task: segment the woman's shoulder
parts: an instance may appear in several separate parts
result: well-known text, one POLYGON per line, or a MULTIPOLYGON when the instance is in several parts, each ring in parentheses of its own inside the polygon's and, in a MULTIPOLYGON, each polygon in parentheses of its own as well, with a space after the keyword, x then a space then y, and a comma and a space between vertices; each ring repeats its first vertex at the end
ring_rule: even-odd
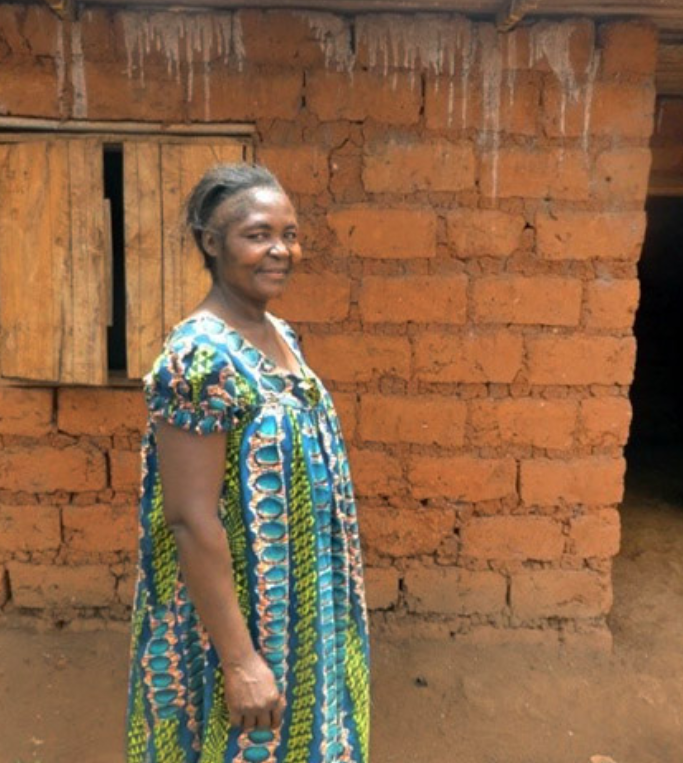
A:
POLYGON ((201 371, 205 376, 214 371, 220 371, 223 367, 231 365, 229 349, 227 343, 226 328, 224 323, 211 315, 202 313, 189 316, 176 324, 167 335, 162 349, 145 380, 148 382, 166 371, 175 375, 196 374, 201 371))
POLYGON ((168 334, 164 343, 164 349, 180 345, 195 344, 201 344, 214 345, 218 347, 225 346, 226 342, 227 327, 225 323, 214 315, 207 313, 197 313, 184 318, 175 325, 168 334))

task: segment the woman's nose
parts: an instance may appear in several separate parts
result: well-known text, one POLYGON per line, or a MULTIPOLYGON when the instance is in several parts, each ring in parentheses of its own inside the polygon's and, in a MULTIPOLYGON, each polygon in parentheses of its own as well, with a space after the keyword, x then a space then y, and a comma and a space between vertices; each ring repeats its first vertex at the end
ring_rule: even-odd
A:
POLYGON ((276 256, 289 256, 289 250, 285 243, 282 239, 276 239, 272 244, 269 250, 269 254, 276 256))

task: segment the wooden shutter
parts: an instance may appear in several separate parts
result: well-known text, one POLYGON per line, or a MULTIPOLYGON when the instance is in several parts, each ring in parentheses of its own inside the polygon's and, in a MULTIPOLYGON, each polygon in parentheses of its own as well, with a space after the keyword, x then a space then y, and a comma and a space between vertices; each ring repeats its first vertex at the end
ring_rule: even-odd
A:
POLYGON ((160 144, 148 142, 129 142, 124 145, 124 202, 125 236, 127 367, 129 378, 141 378, 150 368, 161 347, 163 337, 162 266, 162 223, 160 157, 160 144))
POLYGON ((246 158, 247 145, 238 141, 188 139, 183 141, 131 141, 124 145, 124 178, 128 376, 137 379, 147 372, 161 349, 164 337, 176 323, 193 310, 211 286, 210 277, 203 264, 203 260, 184 224, 184 209, 186 200, 193 187, 208 168, 219 162, 239 162, 246 158))
POLYGON ((65 383, 104 384, 107 376, 106 316, 106 293, 109 277, 105 267, 102 147, 98 140, 50 140, 0 144, 0 374, 5 377, 65 383))
POLYGON ((210 167, 221 162, 235 162, 243 160, 243 145, 235 143, 193 143, 162 144, 161 154, 163 227, 164 270, 163 277, 164 301, 164 331, 168 331, 200 302, 210 288, 211 280, 200 253, 184 223, 185 202, 193 187, 210 167))

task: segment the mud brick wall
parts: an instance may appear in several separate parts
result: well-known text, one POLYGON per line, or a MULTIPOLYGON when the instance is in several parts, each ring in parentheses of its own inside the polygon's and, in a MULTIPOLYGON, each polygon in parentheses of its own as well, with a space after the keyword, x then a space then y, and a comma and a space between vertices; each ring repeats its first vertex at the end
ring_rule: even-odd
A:
MULTIPOLYGON (((639 293, 636 266, 643 237, 654 106, 653 74, 657 42, 652 28, 630 22, 597 27, 585 20, 538 24, 498 36, 491 25, 451 16, 357 16, 255 11, 199 15, 85 11, 75 23, 60 23, 43 7, 0 6, 0 106, 4 114, 58 118, 179 122, 247 122, 255 125, 255 156, 278 173, 301 211, 306 259, 279 311, 300 329, 308 357, 335 393, 349 445, 362 518, 370 604, 377 627, 466 640, 610 641, 604 620, 612 601, 611 562, 619 547, 619 502, 622 496, 635 349, 632 326, 639 293)), ((139 431, 145 420, 138 389, 14 388, 1 390, 0 553, 5 611, 62 620, 126 618, 133 580, 139 431)))

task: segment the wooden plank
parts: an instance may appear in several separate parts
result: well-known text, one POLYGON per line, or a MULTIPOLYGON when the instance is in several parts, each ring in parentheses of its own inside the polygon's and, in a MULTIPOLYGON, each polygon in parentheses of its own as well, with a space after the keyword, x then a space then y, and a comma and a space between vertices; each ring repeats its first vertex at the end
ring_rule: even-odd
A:
POLYGON ((683 45, 660 45, 658 56, 658 61, 656 77, 656 87, 658 95, 683 95, 683 45))
MULTIPOLYGON (((89 134, 96 133, 145 135, 151 140, 154 136, 159 140, 163 140, 165 136, 174 135, 200 136, 209 135, 217 137, 247 136, 255 133, 255 125, 247 123, 208 123, 176 124, 149 122, 114 121, 62 120, 8 116, 0 116, 0 130, 48 130, 62 133, 85 132, 89 134)), ((0 135, 0 141, 12 137, 0 135)))
POLYGON ((662 172, 652 172, 650 178, 648 190, 648 195, 653 196, 683 197, 683 173, 669 172, 660 171, 662 172))
POLYGON ((129 378, 140 378, 148 372, 156 356, 160 352, 164 338, 162 295, 162 226, 160 148, 159 143, 141 142, 125 142, 124 147, 124 210, 125 232, 126 310, 126 329, 127 369, 129 378))
POLYGON ((184 210, 187 197, 206 170, 217 163, 244 161, 245 147, 240 143, 228 144, 170 142, 162 145, 161 155, 163 229, 163 317, 164 331, 168 332, 176 323, 193 310, 203 298, 211 286, 211 279, 189 231, 185 227, 184 210))
POLYGON ((3 376, 45 381, 58 381, 60 377, 61 331, 61 293, 69 243, 69 207, 67 146, 63 143, 41 142, 0 146, 0 369, 3 376))
POLYGON ((88 384, 105 384, 107 380, 107 336, 106 255, 104 226, 103 149, 100 140, 68 140, 71 239, 70 256, 67 262, 65 278, 67 288, 63 292, 63 335, 60 380, 65 383, 88 384))
POLYGON ((499 32, 508 32, 515 28, 528 14, 537 9, 540 4, 541 0, 508 0, 504 8, 497 13, 496 20, 496 27, 499 32))

